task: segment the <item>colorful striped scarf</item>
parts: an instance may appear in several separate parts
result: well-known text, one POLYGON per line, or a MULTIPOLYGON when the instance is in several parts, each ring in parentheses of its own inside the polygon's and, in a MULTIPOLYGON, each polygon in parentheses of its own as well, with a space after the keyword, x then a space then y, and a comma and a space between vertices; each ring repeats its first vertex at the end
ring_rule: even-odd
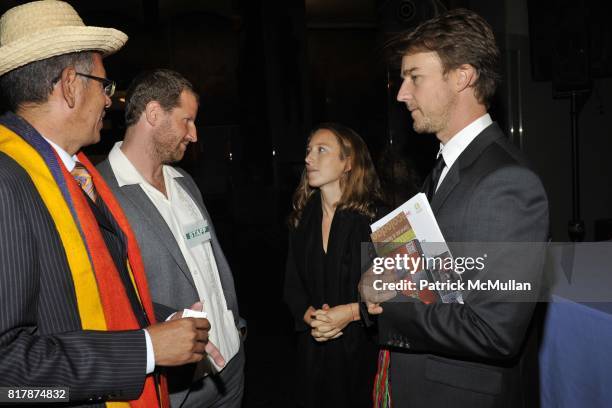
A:
MULTIPOLYGON (((10 113, 0 117, 0 150, 17 162, 29 175, 54 222, 65 251, 74 285, 78 310, 83 330, 119 331, 139 329, 139 325, 126 293, 116 289, 124 287, 112 258, 107 248, 94 215, 80 188, 55 151, 39 133, 19 116, 10 113)), ((142 261, 135 237, 121 208, 103 179, 84 154, 79 153, 78 158, 90 173, 97 191, 127 239, 128 247, 128 269, 136 292, 151 323, 156 323, 142 261)), ((170 407, 166 382, 162 377, 158 390, 153 376, 147 376, 140 399, 128 402, 130 407, 138 408, 159 407, 157 393, 161 395, 162 407, 170 407)), ((108 407, 128 406, 122 402, 107 402, 108 407)))
POLYGON ((377 373, 376 374, 374 382, 373 395, 373 408, 392 408, 391 395, 391 385, 388 377, 390 362, 390 351, 382 348, 379 352, 377 373))

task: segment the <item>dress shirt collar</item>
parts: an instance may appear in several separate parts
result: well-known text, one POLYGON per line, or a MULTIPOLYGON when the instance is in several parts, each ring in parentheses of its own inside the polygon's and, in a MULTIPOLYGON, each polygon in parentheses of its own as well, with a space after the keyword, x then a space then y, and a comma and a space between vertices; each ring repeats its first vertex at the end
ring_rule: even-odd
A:
POLYGON ((51 146, 57 153, 68 171, 68 172, 72 172, 75 166, 75 164, 78 160, 76 155, 70 156, 65 150, 55 143, 49 139, 41 135, 51 146))
POLYGON ((461 154, 474 139, 486 128, 493 123, 490 115, 487 113, 475 120, 456 134, 445 144, 440 143, 440 149, 436 157, 442 154, 445 162, 446 168, 451 168, 454 163, 461 154))
MULTIPOLYGON (((122 144, 121 140, 120 142, 116 142, 108 156, 109 162, 117 180, 119 187, 136 184, 143 185, 143 184, 150 185, 150 184, 137 170, 120 148, 122 144)), ((182 174, 172 167, 164 164, 163 169, 164 176, 172 178, 182 177, 182 174)))

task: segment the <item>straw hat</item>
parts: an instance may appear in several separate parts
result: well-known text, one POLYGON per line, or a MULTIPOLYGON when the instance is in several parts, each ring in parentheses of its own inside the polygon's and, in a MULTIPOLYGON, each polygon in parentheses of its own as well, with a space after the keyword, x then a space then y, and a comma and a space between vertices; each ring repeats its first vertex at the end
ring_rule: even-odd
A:
POLYGON ((0 76, 14 69, 30 63, 55 56, 73 52, 93 50, 101 52, 103 56, 109 55, 119 50, 127 40, 127 35, 117 29, 85 26, 82 20, 73 8, 66 2, 51 0, 45 0, 28 3, 8 10, 0 19, 0 76))

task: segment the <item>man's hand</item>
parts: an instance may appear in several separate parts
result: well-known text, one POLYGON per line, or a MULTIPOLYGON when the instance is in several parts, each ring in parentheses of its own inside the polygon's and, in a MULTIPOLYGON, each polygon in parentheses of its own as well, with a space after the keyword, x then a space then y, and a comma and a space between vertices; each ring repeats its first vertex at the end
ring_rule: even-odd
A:
POLYGON ((209 340, 206 344, 205 349, 207 355, 211 357, 217 366, 222 367, 224 367, 226 363, 218 348, 210 341, 209 340))
MULTIPOLYGON (((158 323, 148 327, 147 330, 151 338, 155 357, 155 362, 156 366, 177 366, 197 362, 203 359, 207 352, 208 332, 210 329, 210 322, 206 319, 190 318, 178 318, 166 322, 158 323)), ((215 351, 209 347, 212 352, 215 351)))
POLYGON ((368 312, 370 315, 378 315, 382 313, 383 312, 383 308, 377 303, 373 303, 367 302, 367 306, 368 312))
MULTIPOLYGON (((201 361, 207 353, 212 358, 217 366, 221 367, 225 366, 225 361, 219 350, 212 342, 208 341, 208 332, 211 328, 208 319, 190 318, 182 319, 183 311, 174 313, 168 320, 167 323, 162 323, 151 326, 146 329, 151 337, 155 356, 155 364, 161 366, 174 366, 201 361), (186 322, 194 322, 192 327, 188 325, 192 323, 183 324, 183 326, 187 325, 186 332, 185 329, 170 327, 157 327, 164 324, 168 324, 181 321, 186 322), (175 339, 173 333, 177 333, 178 337, 175 339), (158 333, 158 338, 153 336, 158 333)), ((189 309, 197 311, 203 311, 203 302, 198 301, 192 305, 189 309)))
POLYGON ((397 295, 397 290, 388 290, 384 288, 384 284, 396 282, 399 280, 394 269, 387 269, 381 274, 375 274, 371 266, 362 276, 358 286, 360 295, 362 300, 368 303, 378 304, 391 299, 397 295))
MULTIPOLYGON (((189 309, 196 311, 203 311, 203 302, 199 301, 193 304, 189 309)), ((174 313, 168 318, 167 319, 168 321, 173 320, 179 319, 183 317, 183 311, 179 311, 174 313)))

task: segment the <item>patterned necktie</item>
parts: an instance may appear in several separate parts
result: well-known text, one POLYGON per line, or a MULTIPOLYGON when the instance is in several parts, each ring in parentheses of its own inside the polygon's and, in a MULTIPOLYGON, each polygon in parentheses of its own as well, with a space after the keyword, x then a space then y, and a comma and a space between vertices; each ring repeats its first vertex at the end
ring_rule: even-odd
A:
POLYGON ((97 194, 93 182, 91 175, 88 171, 81 163, 77 161, 74 168, 71 173, 84 192, 86 193, 93 202, 96 202, 97 194))
POLYGON ((442 154, 439 154, 433 169, 431 173, 431 182, 427 194, 430 204, 435 194, 438 183, 442 172, 445 166, 445 162, 442 154))

